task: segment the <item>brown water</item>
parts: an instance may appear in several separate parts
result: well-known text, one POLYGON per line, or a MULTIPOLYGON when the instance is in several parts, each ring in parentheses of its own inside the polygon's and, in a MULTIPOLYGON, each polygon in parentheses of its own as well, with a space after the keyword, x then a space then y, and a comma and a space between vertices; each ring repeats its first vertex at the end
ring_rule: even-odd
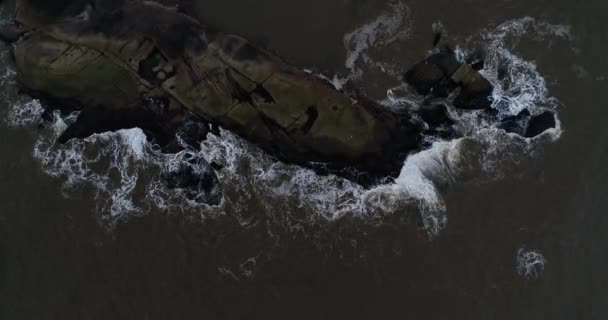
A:
MULTIPOLYGON (((448 226, 431 240, 416 224, 386 221, 381 226, 347 218, 327 223, 310 222, 300 229, 280 228, 283 213, 297 205, 260 205, 281 201, 256 194, 248 206, 232 207, 224 214, 202 220, 197 213, 151 209, 112 224, 102 221, 90 187, 70 189, 66 197, 61 193, 64 179, 48 177, 32 154, 34 143, 43 132, 35 128, 10 128, 2 123, 0 130, 0 319, 485 319, 606 319, 608 315, 608 232, 608 197, 604 196, 608 188, 608 133, 605 94, 608 87, 608 63, 603 50, 608 49, 607 2, 600 0, 578 1, 480 1, 416 0, 407 2, 413 22, 410 38, 370 51, 374 59, 408 67, 425 54, 432 40, 432 22, 441 21, 450 37, 458 41, 509 20, 530 16, 550 23, 571 26, 573 41, 535 41, 523 36, 514 52, 535 64, 547 81, 550 94, 560 100, 559 114, 564 131, 557 142, 542 144, 534 159, 525 158, 503 178, 479 184, 470 179, 453 185, 446 191, 448 226), (540 278, 527 280, 516 273, 517 250, 522 247, 541 251, 547 261, 540 278)), ((199 17, 220 29, 238 33, 276 50, 296 65, 329 73, 346 73, 343 36, 387 11, 386 2, 367 0, 320 1, 236 0, 214 1, 200 0, 199 17)), ((375 96, 386 91, 386 78, 369 69, 361 82, 375 96)), ((0 113, 4 119, 15 98, 13 87, 5 84, 6 100, 0 102, 0 113)), ((288 214, 306 221, 305 213, 288 214)))

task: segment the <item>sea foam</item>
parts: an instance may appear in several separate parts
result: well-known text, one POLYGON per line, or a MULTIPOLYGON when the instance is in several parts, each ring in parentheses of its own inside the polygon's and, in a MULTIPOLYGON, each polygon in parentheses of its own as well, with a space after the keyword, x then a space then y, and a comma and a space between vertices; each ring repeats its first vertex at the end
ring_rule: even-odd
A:
POLYGON ((537 279, 541 276, 547 262, 547 261, 541 252, 537 250, 527 250, 524 248, 520 248, 517 252, 516 265, 516 269, 518 274, 526 280, 537 279))

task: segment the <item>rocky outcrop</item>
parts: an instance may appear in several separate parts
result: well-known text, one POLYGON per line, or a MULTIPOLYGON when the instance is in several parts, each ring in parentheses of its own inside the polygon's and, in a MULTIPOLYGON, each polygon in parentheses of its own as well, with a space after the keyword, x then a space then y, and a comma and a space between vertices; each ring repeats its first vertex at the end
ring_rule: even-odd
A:
MULTIPOLYGON (((229 129, 282 160, 307 165, 322 162, 322 168, 348 176, 352 168, 377 176, 397 175, 405 155, 422 147, 419 135, 424 132, 450 138, 452 123, 446 105, 439 103, 424 105, 418 110, 419 117, 402 112, 394 113, 364 98, 355 99, 337 90, 326 81, 288 64, 271 52, 255 46, 242 37, 213 30, 178 10, 181 1, 105 0, 62 0, 51 3, 41 0, 18 0, 16 18, 29 32, 14 48, 19 83, 30 92, 77 106, 82 110, 78 120, 58 139, 63 142, 104 131, 133 127, 141 127, 152 140, 169 151, 179 148, 174 134, 181 130, 186 140, 196 141, 206 135, 211 124, 229 129), (185 124, 203 123, 198 127, 185 124)), ((488 109, 491 105, 492 85, 477 71, 484 62, 471 65, 459 62, 452 50, 443 49, 417 64, 405 74, 404 80, 420 94, 443 98, 455 94, 452 105, 461 109, 488 109)), ((178 186, 190 179, 180 179, 174 184, 178 186)))
MULTIPOLYGON (((484 61, 480 57, 469 64, 459 62, 454 52, 448 48, 443 48, 425 59, 414 66, 404 74, 404 80, 417 94, 450 100, 452 105, 456 108, 464 110, 483 110, 482 116, 499 123, 498 127, 509 133, 513 133, 528 138, 536 137, 551 128, 555 128, 556 124, 555 114, 549 110, 533 116, 526 108, 516 115, 499 117, 499 110, 492 109, 493 99, 493 85, 478 72, 484 67, 484 61)), ((426 133, 446 138, 453 137, 454 133, 447 128, 451 121, 448 116, 447 107, 440 104, 428 104, 425 100, 420 108, 420 115, 430 128, 426 133)))
MULTIPOLYGON (((125 2, 118 11, 99 11, 89 5, 78 6, 74 2, 64 10, 50 9, 34 0, 21 0, 17 18, 21 23, 40 27, 27 38, 17 44, 15 50, 19 82, 28 89, 58 98, 77 102, 88 108, 64 138, 79 137, 89 132, 140 124, 129 116, 118 124, 89 127, 87 114, 104 111, 104 119, 114 119, 107 111, 112 110, 130 115, 133 110, 143 110, 141 104, 148 99, 165 99, 174 106, 205 121, 217 124, 235 132, 282 159, 298 163, 323 161, 337 168, 352 166, 383 175, 399 168, 388 168, 374 159, 378 154, 397 160, 402 153, 417 149, 420 125, 406 115, 395 115, 367 101, 358 103, 338 91, 325 81, 288 64, 272 53, 256 47, 241 37, 210 30, 195 20, 174 10, 151 2, 137 1, 125 2), (74 12, 76 7, 84 10, 76 15, 65 16, 64 12, 74 12), (139 20, 131 17, 148 17, 139 20)), ((143 117, 161 122, 174 120, 178 112, 167 114, 156 112, 154 117, 142 112, 143 117)))
POLYGON ((430 56, 413 67, 404 75, 404 81, 414 88, 417 93, 423 95, 432 95, 438 97, 446 97, 458 88, 459 92, 453 102, 454 106, 461 109, 487 109, 491 107, 492 103, 492 99, 491 95, 493 90, 492 84, 478 72, 479 68, 483 67, 483 62, 479 61, 473 65, 462 63, 458 61, 455 53, 450 48, 444 48, 437 53, 430 56))
POLYGON ((538 115, 533 116, 530 120, 527 128, 525 132, 524 136, 529 138, 537 136, 549 129, 554 128, 557 126, 555 115, 551 111, 546 111, 538 115))

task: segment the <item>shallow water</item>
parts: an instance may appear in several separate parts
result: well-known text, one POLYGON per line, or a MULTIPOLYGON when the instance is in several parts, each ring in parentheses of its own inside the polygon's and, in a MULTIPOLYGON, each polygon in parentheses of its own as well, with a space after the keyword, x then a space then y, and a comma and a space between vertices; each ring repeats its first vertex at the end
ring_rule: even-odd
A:
POLYGON ((159 172, 187 155, 160 155, 148 147, 137 129, 101 135, 63 147, 53 145, 53 138, 70 119, 57 117, 53 128, 37 129, 37 102, 16 95, 10 72, 2 79, 0 182, 0 316, 4 319, 140 319, 326 318, 401 319, 408 317, 474 319, 604 319, 608 313, 606 239, 604 235, 608 170, 603 167, 608 157, 602 93, 608 86, 608 65, 602 54, 608 35, 603 20, 608 5, 598 0, 577 4, 566 1, 467 1, 456 6, 452 1, 315 1, 303 2, 234 0, 218 2, 201 0, 196 15, 218 28, 243 35, 280 53, 293 63, 341 83, 348 79, 391 108, 405 108, 404 98, 386 91, 400 85, 393 76, 429 53, 434 29, 444 29, 445 41, 457 45, 464 56, 481 46, 489 53, 487 76, 496 82, 501 113, 517 113, 521 108, 557 110, 562 127, 532 141, 504 134, 466 114, 453 114, 466 137, 457 141, 437 142, 429 149, 408 158, 398 179, 369 191, 336 177, 320 177, 311 171, 274 162, 253 147, 227 132, 204 143, 201 153, 189 155, 223 162, 227 166, 219 174, 225 196, 220 207, 192 204, 158 184, 159 172), (508 66, 508 78, 498 78, 497 65, 508 66))

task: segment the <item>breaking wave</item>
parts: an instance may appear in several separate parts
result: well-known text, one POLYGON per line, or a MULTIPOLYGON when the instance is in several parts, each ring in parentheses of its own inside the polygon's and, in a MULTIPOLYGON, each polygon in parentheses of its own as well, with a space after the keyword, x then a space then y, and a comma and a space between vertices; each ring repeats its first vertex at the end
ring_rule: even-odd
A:
MULTIPOLYGON (((396 179, 370 189, 333 175, 321 176, 309 169, 276 161, 254 146, 228 131, 222 131, 220 135, 210 134, 199 150, 188 149, 176 154, 164 154, 148 142, 143 131, 138 128, 94 135, 86 139, 61 145, 55 143, 56 138, 76 116, 55 113, 46 133, 38 137, 33 153, 47 174, 65 179, 64 195, 69 196, 77 187, 90 186, 97 200, 98 210, 107 222, 147 212, 153 208, 189 212, 206 217, 231 213, 246 227, 261 221, 272 221, 288 230, 297 231, 305 226, 334 221, 347 216, 371 223, 379 223, 396 217, 405 221, 417 221, 430 236, 439 234, 449 221, 443 196, 453 183, 483 183, 497 179, 515 170, 523 157, 530 157, 542 144, 559 139, 561 132, 561 125, 536 138, 529 139, 497 129, 497 124, 484 119, 475 112, 451 110, 451 114, 462 137, 451 141, 431 140, 427 149, 408 157, 396 179), (202 202, 188 197, 184 190, 168 188, 161 177, 179 166, 188 166, 199 175, 212 170, 206 163, 217 163, 223 167, 217 173, 222 194, 205 194, 202 202), (221 197, 216 205, 205 204, 205 199, 221 197)), ((538 22, 531 17, 507 22, 479 34, 474 41, 459 49, 460 56, 465 60, 480 44, 487 48, 486 68, 483 73, 495 87, 495 107, 503 114, 513 115, 526 108, 534 115, 547 110, 557 111, 559 102, 549 94, 545 80, 532 63, 514 54, 511 41, 527 36, 540 39, 547 37, 570 38, 569 28, 538 22)), ((345 64, 352 74, 345 79, 333 77, 338 88, 351 78, 362 75, 361 63, 378 66, 367 51, 371 48, 407 39, 412 29, 412 14, 407 6, 396 1, 387 13, 348 34, 344 38, 347 55, 345 64)), ((11 126, 20 127, 38 125, 43 109, 36 100, 13 106, 7 119, 11 126)), ((392 108, 416 108, 416 98, 390 89, 384 104, 392 108)))

